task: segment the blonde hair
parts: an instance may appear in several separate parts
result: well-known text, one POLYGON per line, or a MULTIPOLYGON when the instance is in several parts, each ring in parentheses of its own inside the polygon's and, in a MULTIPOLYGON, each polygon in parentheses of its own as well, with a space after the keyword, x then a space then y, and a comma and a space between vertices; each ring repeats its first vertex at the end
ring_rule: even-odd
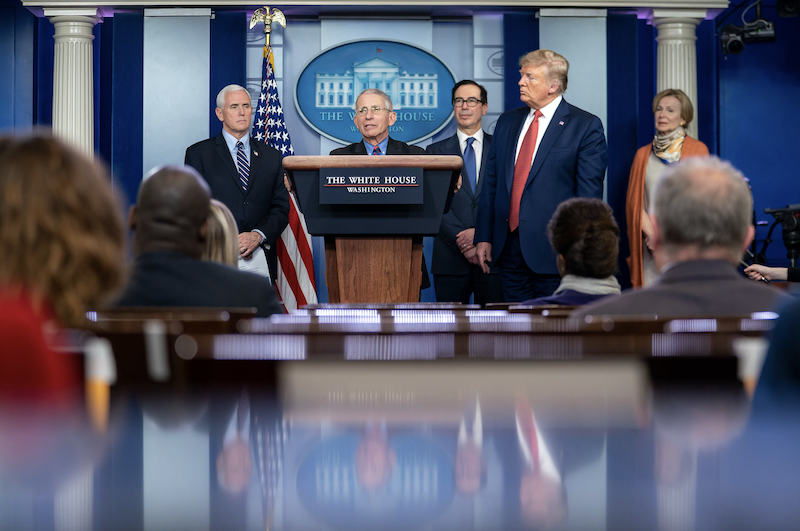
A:
POLYGON ((37 134, 26 138, 0 137, 0 284, 29 291, 37 310, 48 301, 64 326, 80 326, 85 323, 85 309, 104 303, 121 285, 125 276, 126 238, 120 202, 113 192, 107 169, 48 134, 37 134))
POLYGON ((236 267, 238 263, 238 228, 231 212, 223 203, 215 199, 211 199, 208 221, 208 232, 202 258, 205 261, 217 262, 236 267))
POLYGON ((551 50, 543 49, 538 49, 530 52, 522 56, 519 60, 519 67, 530 66, 537 67, 544 66, 548 82, 559 84, 557 94, 560 95, 567 91, 569 63, 567 59, 561 55, 551 50))

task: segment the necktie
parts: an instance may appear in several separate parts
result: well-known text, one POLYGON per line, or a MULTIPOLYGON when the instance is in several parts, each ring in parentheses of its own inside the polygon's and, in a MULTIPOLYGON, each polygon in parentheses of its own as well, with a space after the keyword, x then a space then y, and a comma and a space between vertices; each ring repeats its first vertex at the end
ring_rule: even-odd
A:
POLYGON ((475 193, 476 187, 476 162, 475 153, 473 147, 474 138, 470 136, 467 140, 467 144, 464 153, 464 166, 472 192, 475 193))
POLYGON ((245 154, 243 143, 240 140, 237 144, 237 167, 243 189, 246 191, 247 190, 250 167, 245 154))
POLYGON ((515 413, 518 420, 525 444, 530 453, 531 461, 531 466, 534 471, 538 471, 540 465, 539 456, 538 439, 532 410, 529 402, 525 396, 517 395, 515 403, 515 413))
POLYGON ((519 210, 521 197, 531 169, 532 160, 538 134, 538 120, 542 115, 541 111, 536 109, 533 121, 530 125, 526 134, 519 152, 515 166, 511 195, 509 219, 509 227, 511 231, 517 230, 519 223, 519 210))
POLYGON ((373 150, 372 155, 381 155, 381 149, 378 147, 380 146, 375 146, 373 150))

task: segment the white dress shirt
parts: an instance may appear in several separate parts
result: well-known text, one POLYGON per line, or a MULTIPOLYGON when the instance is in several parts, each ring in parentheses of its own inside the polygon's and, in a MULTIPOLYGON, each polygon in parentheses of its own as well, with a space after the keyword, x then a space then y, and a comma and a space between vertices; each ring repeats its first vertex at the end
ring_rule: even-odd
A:
MULTIPOLYGON (((560 94, 557 98, 539 110, 542 114, 538 121, 539 125, 535 148, 533 154, 531 165, 535 161, 539 146, 556 110, 564 98, 560 94)), ((521 132, 517 141, 515 156, 515 162, 519 154, 523 141, 528 130, 533 121, 535 114, 535 109, 531 109, 524 123, 521 132)))

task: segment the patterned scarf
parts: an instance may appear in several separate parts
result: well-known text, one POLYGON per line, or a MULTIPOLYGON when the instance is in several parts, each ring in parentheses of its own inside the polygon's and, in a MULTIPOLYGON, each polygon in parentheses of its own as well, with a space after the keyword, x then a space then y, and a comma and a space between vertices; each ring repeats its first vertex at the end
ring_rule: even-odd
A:
POLYGON ((666 136, 656 135, 653 142, 653 153, 658 157, 666 164, 670 164, 679 161, 681 157, 683 143, 686 135, 686 130, 682 126, 666 136))

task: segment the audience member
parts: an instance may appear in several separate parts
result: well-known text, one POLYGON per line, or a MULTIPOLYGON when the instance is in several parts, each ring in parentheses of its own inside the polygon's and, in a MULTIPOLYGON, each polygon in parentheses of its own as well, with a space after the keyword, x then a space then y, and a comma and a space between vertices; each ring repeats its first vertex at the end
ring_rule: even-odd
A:
POLYGON ((656 187, 654 204, 652 245, 653 253, 660 275, 652 286, 625 293, 618 297, 593 304, 579 310, 574 315, 579 316, 613 314, 619 315, 652 314, 663 316, 733 315, 772 310, 787 297, 774 288, 747 280, 738 274, 736 268, 754 235, 754 228, 751 222, 753 206, 752 196, 743 175, 731 165, 714 157, 701 157, 682 161, 667 169, 656 187))
POLYGON ((139 190, 136 204, 130 210, 130 224, 134 232, 134 251, 136 258, 129 283, 117 306, 256 307, 258 316, 262 317, 283 311, 271 284, 266 277, 239 271, 225 265, 200 260, 207 239, 210 196, 209 186, 192 167, 163 167, 144 180, 139 190))
POLYGON ((42 134, 23 138, 5 137, 0 140, 0 338, 0 391, 64 390, 77 385, 80 379, 64 356, 51 351, 58 329, 63 326, 76 327, 85 324, 87 307, 97 306, 116 290, 124 279, 125 235, 120 206, 112 191, 109 177, 105 169, 55 138, 42 134))
POLYGON ((771 338, 769 348, 758 381, 754 398, 755 405, 759 406, 763 404, 778 405, 795 408, 800 398, 800 326, 800 300, 795 300, 782 309, 780 317, 777 322, 771 338))
POLYGON ((557 255, 557 266, 562 278, 559 286, 553 295, 529 300, 523 304, 543 305, 547 304, 568 305, 581 305, 593 302, 608 295, 620 293, 620 286, 615 276, 619 246, 619 229, 613 217, 611 208, 599 199, 589 198, 571 198, 560 204, 547 226, 548 238, 557 255))
POLYGON ((206 261, 215 262, 237 267, 238 261, 238 231, 236 223, 229 209, 221 202, 215 199, 211 199, 208 220, 208 233, 202 259, 206 261))

